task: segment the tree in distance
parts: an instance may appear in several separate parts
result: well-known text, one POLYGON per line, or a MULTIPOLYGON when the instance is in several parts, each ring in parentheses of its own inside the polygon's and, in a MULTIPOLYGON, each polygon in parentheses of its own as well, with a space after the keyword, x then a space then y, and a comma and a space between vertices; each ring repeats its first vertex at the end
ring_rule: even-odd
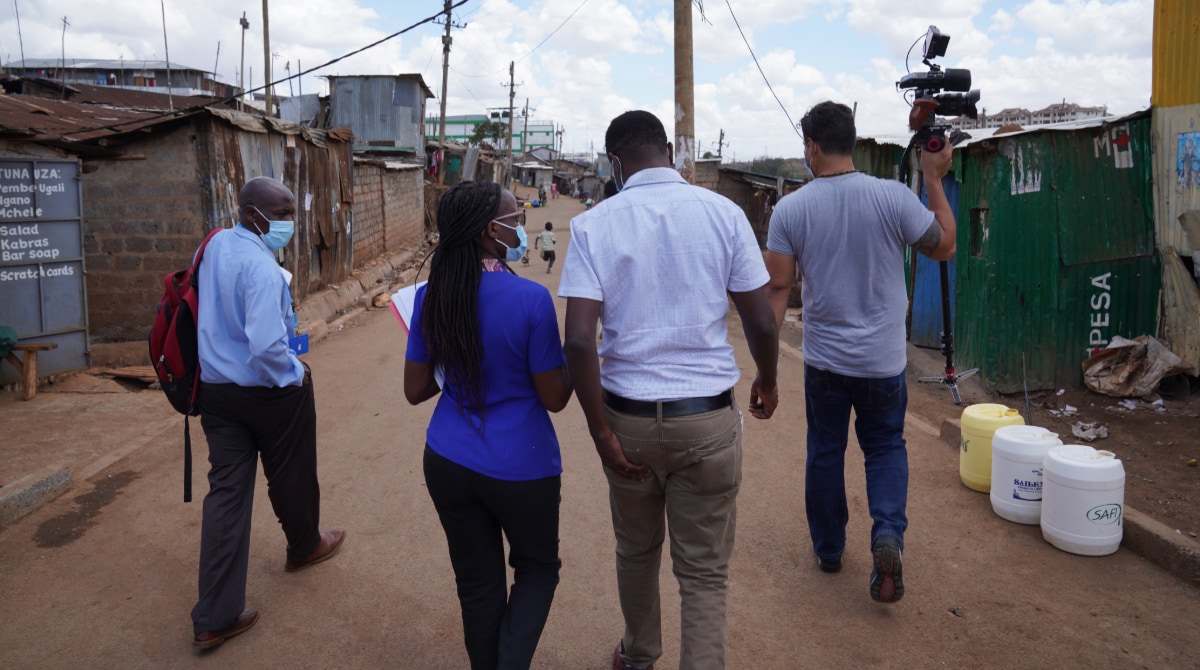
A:
POLYGON ((475 126, 473 135, 469 139, 470 144, 477 146, 481 146, 485 140, 491 140, 491 144, 498 149, 501 143, 500 140, 506 136, 508 128, 507 124, 496 121, 487 120, 475 126))

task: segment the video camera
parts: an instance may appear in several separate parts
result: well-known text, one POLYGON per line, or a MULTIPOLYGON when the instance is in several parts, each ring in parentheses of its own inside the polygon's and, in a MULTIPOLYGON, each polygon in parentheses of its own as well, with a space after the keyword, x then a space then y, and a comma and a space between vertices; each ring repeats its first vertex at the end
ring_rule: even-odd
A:
MULTIPOLYGON (((929 71, 905 74, 896 85, 898 90, 913 89, 914 95, 908 126, 916 133, 910 146, 918 146, 927 151, 936 152, 943 150, 947 141, 945 134, 952 127, 947 123, 938 121, 937 116, 965 116, 975 120, 978 116, 976 105, 980 98, 980 90, 971 88, 971 73, 969 69, 953 68, 944 69, 930 60, 945 55, 950 37, 931 24, 924 39, 923 63, 929 67, 929 71)), ((953 145, 969 136, 964 133, 954 130, 949 140, 953 145)))

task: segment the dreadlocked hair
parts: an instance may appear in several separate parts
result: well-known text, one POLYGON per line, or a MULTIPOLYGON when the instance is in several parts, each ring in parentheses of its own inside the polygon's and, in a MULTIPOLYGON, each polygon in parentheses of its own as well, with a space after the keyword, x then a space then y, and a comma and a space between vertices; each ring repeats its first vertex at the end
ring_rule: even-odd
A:
POLYGON ((485 392, 482 361, 483 349, 478 318, 478 293, 482 272, 481 254, 486 253, 480 241, 484 229, 499 210, 502 189, 498 184, 478 181, 459 182, 442 195, 437 206, 438 245, 432 256, 428 283, 422 309, 422 331, 433 364, 442 366, 446 379, 465 391, 465 396, 458 399, 459 410, 477 410, 482 416, 485 412, 485 392))

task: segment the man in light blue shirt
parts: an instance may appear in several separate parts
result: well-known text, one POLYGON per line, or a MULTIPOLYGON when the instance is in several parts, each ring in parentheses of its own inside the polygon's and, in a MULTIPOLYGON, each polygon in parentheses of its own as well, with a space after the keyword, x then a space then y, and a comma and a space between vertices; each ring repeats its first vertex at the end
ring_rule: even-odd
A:
POLYGON ((270 502, 288 541, 285 571, 294 572, 331 557, 345 540, 343 530, 319 531, 320 492, 316 472, 316 414, 311 374, 287 345, 295 330, 289 282, 272 251, 287 245, 294 227, 295 198, 288 188, 274 179, 260 177, 250 180, 239 193, 239 225, 210 239, 197 276, 199 299, 197 332, 201 379, 198 403, 209 450, 209 491, 204 500, 199 575, 199 599, 192 611, 195 647, 208 650, 249 629, 258 620, 258 612, 244 606, 253 497, 259 456, 268 482, 270 502))

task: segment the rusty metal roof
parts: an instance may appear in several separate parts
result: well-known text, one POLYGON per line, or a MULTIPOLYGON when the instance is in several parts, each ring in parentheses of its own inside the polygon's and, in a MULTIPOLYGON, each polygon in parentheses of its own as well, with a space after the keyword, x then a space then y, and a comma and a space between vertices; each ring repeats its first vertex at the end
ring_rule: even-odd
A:
POLYGON ((121 134, 166 121, 170 118, 147 112, 52 100, 28 96, 0 95, 0 138, 24 140, 52 140, 83 141, 121 134), (117 124, 117 128, 107 128, 117 124))
POLYGON ((70 85, 79 92, 69 94, 69 100, 75 102, 106 105, 123 108, 142 110, 167 111, 172 107, 177 111, 199 106, 220 106, 231 108, 236 106, 236 102, 230 102, 221 98, 173 95, 169 100, 167 94, 121 88, 112 86, 100 86, 77 83, 70 85))
POLYGON ((321 145, 326 137, 339 141, 351 141, 352 134, 347 127, 325 130, 305 128, 290 122, 217 107, 190 106, 171 113, 119 108, 106 105, 55 100, 25 95, 0 95, 0 139, 40 142, 62 146, 77 146, 145 130, 153 126, 179 121, 198 113, 212 114, 241 129, 262 133, 275 132, 292 135, 299 134, 313 144, 321 145))

